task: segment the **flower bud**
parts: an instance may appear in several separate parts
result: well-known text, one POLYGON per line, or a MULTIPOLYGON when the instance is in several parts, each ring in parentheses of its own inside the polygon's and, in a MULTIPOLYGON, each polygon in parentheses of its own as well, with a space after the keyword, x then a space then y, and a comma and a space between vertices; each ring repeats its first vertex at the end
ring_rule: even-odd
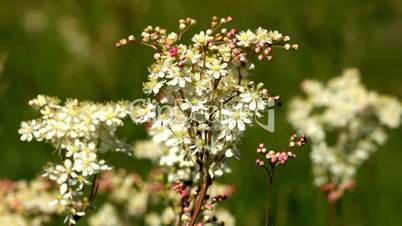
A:
POLYGON ((128 40, 131 42, 135 41, 135 36, 134 35, 130 35, 129 37, 128 35, 128 40))

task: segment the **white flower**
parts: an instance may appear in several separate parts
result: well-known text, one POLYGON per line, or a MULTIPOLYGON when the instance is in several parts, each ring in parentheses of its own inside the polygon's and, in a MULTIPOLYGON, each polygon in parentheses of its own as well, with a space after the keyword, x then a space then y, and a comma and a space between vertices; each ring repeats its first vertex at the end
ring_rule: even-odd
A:
POLYGON ((262 111, 266 109, 267 103, 262 97, 259 92, 255 91, 253 92, 248 92, 240 94, 240 98, 241 97, 243 102, 248 103, 248 107, 253 111, 262 111))
POLYGON ((192 39, 192 40, 196 45, 201 46, 205 46, 208 42, 212 40, 213 38, 214 37, 210 36, 203 31, 202 30, 199 34, 195 34, 192 39))
POLYGON ((99 121, 104 122, 107 126, 118 125, 122 125, 122 121, 121 118, 124 118, 126 114, 126 112, 121 110, 122 109, 118 106, 107 106, 102 109, 102 110, 97 112, 94 114, 97 119, 99 119, 99 121))
POLYGON ((202 55, 197 51, 199 50, 191 49, 192 48, 188 49, 187 50, 185 53, 185 59, 193 64, 196 64, 200 59, 202 55))
POLYGON ((226 109, 222 109, 222 114, 227 118, 222 121, 222 125, 227 125, 229 129, 233 130, 237 127, 240 131, 244 131, 245 129, 245 124, 250 124, 251 122, 248 115, 243 109, 243 105, 239 104, 231 111, 226 109))
POLYGON ((276 31, 271 31, 270 30, 269 35, 271 38, 272 42, 274 41, 278 41, 282 40, 283 36, 282 34, 275 30, 276 31))
POLYGON ((46 134, 45 137, 48 140, 50 140, 54 138, 59 138, 64 137, 69 128, 67 124, 63 121, 59 121, 54 119, 49 119, 47 122, 46 127, 43 127, 43 132, 46 134))
POLYGON ((221 63, 219 60, 216 59, 209 61, 206 63, 206 67, 210 70, 208 70, 205 72, 214 78, 217 79, 223 76, 227 75, 228 71, 226 69, 228 65, 226 64, 228 63, 221 63))
POLYGON ((71 160, 67 159, 66 158, 63 165, 58 165, 55 167, 55 171, 56 171, 58 175, 57 182, 58 184, 62 184, 66 182, 71 175, 73 174, 72 169, 72 164, 71 160))
POLYGON ((144 92, 147 94, 153 93, 154 94, 158 94, 161 88, 165 82, 165 80, 158 81, 158 79, 156 78, 150 78, 149 81, 144 84, 144 92))
POLYGON ((261 46, 267 43, 270 44, 272 43, 272 41, 268 34, 268 31, 267 30, 260 27, 256 30, 256 37, 258 41, 261 46))
POLYGON ((97 162, 96 159, 97 157, 95 153, 91 152, 85 153, 86 152, 81 152, 76 158, 74 161, 74 164, 73 169, 78 172, 81 172, 83 176, 87 176, 92 175, 100 169, 100 167, 97 162))
POLYGON ((21 141, 30 141, 34 138, 32 137, 39 137, 39 131, 38 133, 39 126, 36 121, 37 120, 34 120, 26 122, 21 122, 21 127, 18 131, 18 132, 21 136, 20 137, 21 141))
POLYGON ((168 146, 175 146, 183 144, 189 144, 190 142, 190 140, 188 136, 187 132, 185 128, 180 128, 177 126, 172 128, 174 132, 174 133, 171 138, 167 140, 165 144, 168 146))
POLYGON ((241 32, 237 35, 236 36, 238 40, 238 41, 237 45, 245 47, 249 47, 250 45, 255 43, 257 39, 256 40, 256 35, 250 30, 246 30, 248 31, 243 31, 241 32))
POLYGON ((202 100, 197 98, 193 98, 190 100, 185 100, 184 103, 181 104, 181 109, 184 110, 191 110, 191 112, 206 111, 208 110, 206 106, 206 100, 202 100))
POLYGON ((131 114, 132 119, 137 122, 140 123, 144 123, 150 121, 155 118, 156 114, 155 109, 156 111, 156 106, 152 103, 147 103, 145 107, 139 106, 135 106, 132 111, 131 114))

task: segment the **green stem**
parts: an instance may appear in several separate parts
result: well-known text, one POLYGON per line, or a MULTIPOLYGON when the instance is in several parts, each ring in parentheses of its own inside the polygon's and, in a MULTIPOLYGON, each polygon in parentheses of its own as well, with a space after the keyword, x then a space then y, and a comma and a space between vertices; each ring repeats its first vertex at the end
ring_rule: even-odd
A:
POLYGON ((272 196, 273 184, 274 172, 274 168, 273 166, 270 174, 268 174, 268 179, 269 179, 268 183, 267 196, 267 204, 265 216, 265 226, 269 226, 271 214, 272 204, 272 196))
POLYGON ((333 202, 328 202, 327 213, 327 226, 335 226, 335 222, 336 214, 335 215, 336 210, 335 203, 333 202))

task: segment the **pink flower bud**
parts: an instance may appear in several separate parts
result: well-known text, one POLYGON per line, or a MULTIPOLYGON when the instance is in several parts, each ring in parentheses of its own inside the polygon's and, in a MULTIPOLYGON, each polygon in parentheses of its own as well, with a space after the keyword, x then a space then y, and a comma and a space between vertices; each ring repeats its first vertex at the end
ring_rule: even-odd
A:
POLYGON ((206 204, 205 207, 206 209, 211 210, 213 209, 213 205, 209 204, 206 204))
POLYGON ((179 50, 175 47, 173 47, 169 49, 169 54, 172 56, 176 56, 178 51, 179 50))
POLYGON ((272 56, 270 55, 267 57, 268 61, 272 61, 272 56))
POLYGON ((264 166, 265 163, 263 163, 265 162, 259 159, 256 159, 256 164, 261 167, 264 166))

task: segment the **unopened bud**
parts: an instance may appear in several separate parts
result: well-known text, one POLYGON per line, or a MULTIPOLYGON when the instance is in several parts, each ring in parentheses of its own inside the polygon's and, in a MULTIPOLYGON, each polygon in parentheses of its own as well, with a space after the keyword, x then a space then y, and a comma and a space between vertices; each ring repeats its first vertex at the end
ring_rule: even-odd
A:
POLYGON ((125 39, 121 39, 120 42, 122 45, 125 45, 129 42, 125 39))
POLYGON ((135 39, 134 35, 130 35, 129 37, 128 35, 128 40, 131 42, 135 41, 135 39))
POLYGON ((154 56, 155 61, 156 60, 160 58, 161 56, 161 54, 159 53, 155 53, 154 56))

